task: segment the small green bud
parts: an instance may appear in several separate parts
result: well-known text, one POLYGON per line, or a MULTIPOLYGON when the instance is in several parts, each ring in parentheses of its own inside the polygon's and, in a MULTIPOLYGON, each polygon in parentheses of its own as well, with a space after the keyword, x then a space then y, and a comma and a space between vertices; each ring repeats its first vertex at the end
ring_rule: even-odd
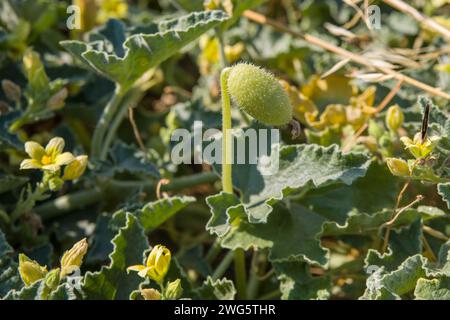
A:
POLYGON ((47 268, 39 265, 36 261, 30 259, 24 254, 19 254, 19 265, 18 269, 21 277, 26 286, 29 286, 35 282, 39 280, 44 278, 47 273, 47 268))
POLYGON ((3 91, 4 91, 6 97, 10 100, 16 102, 20 101, 21 95, 22 95, 21 90, 21 88, 16 84, 10 80, 6 79, 3 79, 1 83, 3 91))
POLYGON ((404 119, 404 115, 399 106, 397 105, 392 105, 388 110, 386 114, 386 126, 391 130, 395 132, 396 131, 402 126, 404 119))
POLYGON ((60 282, 60 270, 61 269, 58 268, 54 269, 49 272, 48 273, 45 278, 45 285, 52 290, 56 289, 58 286, 60 282))
POLYGON ((53 95, 51 96, 47 102, 47 107, 51 110, 56 110, 61 109, 64 105, 66 99, 68 95, 68 90, 65 88, 63 88, 57 92, 53 95))
POLYGON ((240 63, 230 68, 227 81, 228 91, 231 97, 235 103, 254 118, 268 125, 283 125, 289 123, 292 118, 292 108, 290 104, 290 100, 288 95, 276 78, 270 73, 259 67, 250 64, 240 63))
POLYGON ((142 296, 145 300, 161 300, 161 295, 159 291, 155 289, 151 289, 141 289, 140 292, 142 296))
POLYGON ((410 176, 410 172, 408 164, 405 160, 397 158, 386 158, 387 165, 392 174, 396 176, 405 177, 410 176))
POLYGON ((168 283, 166 288, 165 297, 168 300, 176 300, 180 298, 183 292, 183 290, 181 284, 181 279, 177 279, 177 280, 168 283))
POLYGON ((85 238, 75 244, 70 250, 66 251, 61 259, 61 277, 71 273, 75 269, 80 267, 88 248, 88 244, 85 238))
POLYGON ((372 120, 369 120, 368 130, 369 136, 373 137, 377 139, 381 138, 383 135, 385 131, 385 129, 382 124, 381 124, 376 121, 371 119, 372 120))
POLYGON ((64 180, 57 176, 52 176, 48 181, 48 186, 51 191, 59 191, 62 187, 64 183, 64 180))

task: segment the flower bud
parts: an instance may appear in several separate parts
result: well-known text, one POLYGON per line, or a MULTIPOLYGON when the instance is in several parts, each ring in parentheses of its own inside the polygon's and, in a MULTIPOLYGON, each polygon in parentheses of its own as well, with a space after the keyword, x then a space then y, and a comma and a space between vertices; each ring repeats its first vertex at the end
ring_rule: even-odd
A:
POLYGON ((402 159, 396 158, 386 158, 387 165, 392 174, 396 176, 405 177, 410 176, 410 172, 409 167, 407 162, 402 159))
POLYGON ((3 79, 1 83, 3 91, 4 91, 6 97, 10 100, 16 102, 20 101, 21 97, 21 88, 16 84, 10 80, 7 79, 3 79))
POLYGON ((147 275, 152 279, 161 284, 169 268, 171 260, 171 254, 169 250, 165 247, 161 245, 156 245, 152 250, 147 260, 147 266, 148 268, 147 275))
POLYGON ((270 125, 283 125, 289 123, 292 118, 292 109, 288 95, 276 78, 270 73, 259 67, 249 64, 243 63, 239 63, 230 68, 227 81, 228 92, 235 103, 251 116, 265 124, 270 125))
POLYGON ((373 120, 369 120, 368 130, 369 136, 373 137, 377 139, 381 138, 383 135, 385 131, 384 126, 383 127, 382 123, 378 123, 377 121, 373 120))
POLYGON ((386 117, 386 125, 389 129, 393 131, 397 131, 402 125, 404 120, 404 115, 399 106, 397 105, 393 105, 387 110, 386 117))
POLYGON ((51 191, 57 191, 61 190, 62 187, 64 183, 63 179, 57 176, 52 176, 48 181, 48 186, 51 191))
POLYGON ((181 279, 177 279, 177 280, 168 283, 166 289, 165 294, 165 298, 168 300, 176 300, 180 298, 183 292, 183 290, 181 284, 181 279))
POLYGON ((141 289, 140 292, 142 296, 145 300, 161 300, 161 295, 159 291, 155 289, 141 289))
POLYGON ((88 157, 85 155, 81 155, 83 156, 78 156, 69 164, 65 167, 63 178, 65 180, 75 180, 79 178, 84 173, 87 166, 88 161, 88 157))
POLYGON ((19 254, 19 265, 18 269, 21 277, 26 286, 29 286, 35 282, 39 280, 44 278, 47 273, 47 268, 39 265, 36 261, 32 260, 23 254, 19 254))
POLYGON ((44 282, 45 280, 45 285, 52 290, 55 290, 58 286, 60 282, 60 270, 61 269, 57 268, 52 270, 46 275, 44 282))
POLYGON ((66 251, 61 259, 61 277, 63 277, 81 266, 83 259, 86 253, 88 248, 88 244, 85 238, 75 244, 70 250, 66 251))
POLYGON ((51 110, 56 110, 60 109, 64 106, 65 100, 66 99, 68 95, 68 91, 66 88, 62 88, 62 89, 55 93, 55 94, 51 96, 47 102, 47 107, 51 110))

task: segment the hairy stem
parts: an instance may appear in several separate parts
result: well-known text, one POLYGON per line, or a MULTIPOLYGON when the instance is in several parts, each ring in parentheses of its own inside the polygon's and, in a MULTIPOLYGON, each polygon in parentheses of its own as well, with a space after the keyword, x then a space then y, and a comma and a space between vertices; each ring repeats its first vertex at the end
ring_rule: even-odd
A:
POLYGON ((222 132, 223 137, 222 140, 222 185, 223 191, 229 193, 233 193, 232 178, 232 168, 231 161, 232 157, 231 130, 231 106, 230 97, 228 93, 228 89, 227 82, 230 69, 228 68, 223 69, 221 74, 222 106, 222 117, 223 115, 222 132))

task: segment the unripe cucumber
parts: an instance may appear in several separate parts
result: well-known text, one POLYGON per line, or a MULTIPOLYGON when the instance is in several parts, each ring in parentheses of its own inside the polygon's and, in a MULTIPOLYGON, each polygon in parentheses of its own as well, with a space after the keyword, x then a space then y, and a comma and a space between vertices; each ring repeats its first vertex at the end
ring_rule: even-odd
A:
POLYGON ((283 125, 289 123, 292 118, 292 109, 288 95, 274 76, 270 73, 254 65, 244 63, 240 63, 230 68, 227 84, 228 84, 228 92, 235 103, 254 118, 268 125, 283 125))

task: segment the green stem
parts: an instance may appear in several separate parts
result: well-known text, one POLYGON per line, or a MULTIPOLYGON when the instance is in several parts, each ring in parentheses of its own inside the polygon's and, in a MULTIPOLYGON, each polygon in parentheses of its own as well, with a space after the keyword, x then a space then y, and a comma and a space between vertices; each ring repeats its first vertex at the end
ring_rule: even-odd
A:
POLYGON ((104 110, 101 117, 98 122, 93 135, 92 142, 92 146, 91 153, 94 158, 97 158, 100 154, 101 149, 102 145, 102 141, 107 130, 119 106, 122 99, 126 92, 119 86, 121 85, 117 85, 114 93, 104 110))
POLYGON ((92 189, 78 192, 58 197, 55 200, 46 202, 36 207, 33 211, 40 215, 43 220, 47 220, 55 218, 59 216, 63 213, 74 210, 79 209, 99 201, 102 197, 102 190, 95 188, 97 189, 92 189))
POLYGON ((142 99, 144 92, 139 88, 133 88, 124 98, 118 109, 119 109, 114 118, 108 130, 105 138, 102 144, 100 155, 100 160, 105 160, 110 147, 113 140, 121 123, 126 114, 129 107, 132 107, 142 99))
MULTIPOLYGON (((104 192, 98 188, 76 192, 59 197, 52 201, 46 202, 34 208, 34 212, 38 214, 45 220, 52 219, 62 215, 67 212, 77 209, 83 208, 98 202, 107 197, 109 193, 104 192)), ((161 187, 161 191, 175 191, 201 184, 216 182, 219 178, 214 172, 204 172, 201 173, 175 179, 168 184, 161 187)), ((128 190, 132 188, 137 188, 141 187, 149 192, 153 192, 156 190, 157 182, 151 181, 121 181, 113 180, 106 186, 116 190, 128 190)))
POLYGON ((222 106, 222 117, 223 115, 222 132, 223 137, 222 140, 222 185, 223 191, 229 193, 233 193, 232 178, 232 158, 231 115, 231 108, 230 97, 228 93, 228 88, 227 83, 228 77, 230 70, 229 68, 224 68, 221 73, 222 106))
POLYGON ((237 295, 238 299, 245 300, 247 296, 246 293, 247 289, 246 270, 245 256, 245 252, 243 249, 239 248, 235 250, 234 251, 234 257, 235 277, 236 281, 237 295))
POLYGON ((221 251, 221 247, 219 239, 216 239, 212 245, 207 253, 205 258, 208 263, 210 264, 213 262, 220 252, 221 251))
MULTIPOLYGON (((224 192, 233 193, 232 174, 232 160, 233 156, 231 128, 232 123, 231 120, 231 105, 227 82, 230 70, 230 68, 226 68, 222 70, 221 75, 222 105, 222 114, 223 118, 222 129, 222 176, 222 187, 224 192)), ((246 276, 245 253, 243 249, 235 249, 234 254, 235 275, 238 298, 241 299, 246 299, 246 276)))
POLYGON ((247 288, 247 295, 248 299, 252 300, 256 298, 260 285, 260 281, 258 278, 258 276, 257 271, 252 268, 250 268, 250 275, 247 288))
POLYGON ((229 251, 226 255, 222 260, 220 264, 218 265, 213 274, 212 277, 213 280, 216 280, 223 276, 223 275, 226 271, 232 262, 234 257, 234 251, 229 251))

